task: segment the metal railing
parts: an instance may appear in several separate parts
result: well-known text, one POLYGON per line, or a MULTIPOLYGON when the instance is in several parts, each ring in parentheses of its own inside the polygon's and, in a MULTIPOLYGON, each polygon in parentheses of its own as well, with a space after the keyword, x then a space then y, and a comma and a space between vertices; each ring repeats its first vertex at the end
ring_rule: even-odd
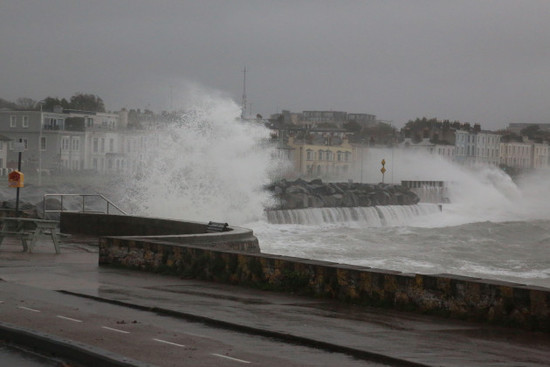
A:
POLYGON ((127 215, 127 213, 101 194, 44 194, 43 199, 43 214, 45 218, 46 214, 47 213, 74 212, 91 213, 98 213, 111 214, 111 208, 115 209, 119 214, 127 215), (74 198, 76 197, 81 197, 81 201, 79 201, 79 205, 82 210, 74 210, 64 209, 63 202, 64 204, 64 198, 74 198), (91 198, 89 197, 93 197, 100 200, 100 202, 104 202, 106 206, 105 211, 101 210, 86 208, 86 198, 91 198), (58 209, 46 209, 46 200, 52 197, 59 198, 60 204, 58 209))

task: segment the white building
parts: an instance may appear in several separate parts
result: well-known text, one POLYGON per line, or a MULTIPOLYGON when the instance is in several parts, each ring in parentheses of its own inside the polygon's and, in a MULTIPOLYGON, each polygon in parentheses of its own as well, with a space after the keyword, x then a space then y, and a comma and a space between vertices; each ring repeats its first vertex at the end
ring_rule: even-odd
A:
POLYGON ((452 145, 446 145, 436 144, 433 151, 436 155, 440 156, 449 160, 453 160, 455 155, 455 151, 456 147, 452 145))
POLYGON ((550 150, 547 142, 542 143, 533 143, 533 153, 532 164, 534 169, 547 169, 550 165, 550 150))
POLYGON ((8 147, 10 139, 4 135, 0 135, 0 175, 3 176, 7 175, 9 172, 8 173, 7 161, 8 147))
MULTIPOLYGON (((19 111, 1 110, 0 115, 0 134, 4 135, 9 141, 5 158, 0 164, 12 169, 17 167, 18 154, 13 148, 13 143, 20 140, 25 148, 22 157, 22 168, 27 171, 48 173, 54 170, 69 170, 73 171, 90 170, 100 173, 119 172, 128 172, 139 165, 147 145, 147 135, 151 132, 143 130, 128 130, 128 113, 124 109, 119 113, 100 113, 84 111, 66 110, 62 113, 55 113, 36 111, 19 111)), ((0 160, 2 158, 0 146, 0 160)))
POLYGON ((500 162, 500 135, 489 131, 463 129, 455 131, 455 161, 462 164, 469 165, 498 165, 500 162))
POLYGON ((526 169, 531 168, 532 163, 531 158, 532 145, 529 143, 521 141, 510 141, 501 143, 500 154, 500 164, 520 169, 526 169))
POLYGON ((501 136, 493 132, 487 131, 479 131, 475 133, 475 163, 483 165, 498 165, 500 160, 500 140, 501 136))
POLYGON ((22 164, 28 169, 35 171, 41 169, 45 170, 58 168, 60 160, 61 137, 65 130, 65 121, 66 115, 58 113, 35 111, 22 111, 0 110, 0 133, 10 139, 8 146, 7 159, 6 167, 13 169, 17 167, 18 161, 18 152, 14 150, 14 142, 23 142, 24 150, 22 156, 22 164))
POLYGON ((501 143, 500 164, 519 169, 545 169, 549 167, 550 151, 548 143, 531 141, 527 137, 523 137, 516 140, 511 140, 501 143))

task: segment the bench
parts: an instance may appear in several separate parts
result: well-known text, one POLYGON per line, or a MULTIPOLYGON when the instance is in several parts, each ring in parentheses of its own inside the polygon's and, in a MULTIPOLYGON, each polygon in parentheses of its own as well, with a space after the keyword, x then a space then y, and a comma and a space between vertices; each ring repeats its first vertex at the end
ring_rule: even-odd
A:
POLYGON ((20 232, 4 231, 0 231, 0 245, 3 241, 4 237, 11 237, 20 239, 22 243, 24 252, 28 251, 28 246, 27 241, 32 239, 34 235, 34 233, 28 232, 20 232))
POLYGON ((228 224, 229 223, 222 223, 214 222, 210 221, 207 226, 206 231, 206 233, 210 233, 221 232, 229 231, 228 224))
POLYGON ((11 237, 20 238, 24 251, 31 253, 34 246, 40 237, 48 237, 52 240, 56 253, 60 254, 59 241, 58 221, 44 220, 31 218, 9 217, 4 217, 0 219, 1 224, 0 233, 0 245, 3 241, 4 237, 11 237))

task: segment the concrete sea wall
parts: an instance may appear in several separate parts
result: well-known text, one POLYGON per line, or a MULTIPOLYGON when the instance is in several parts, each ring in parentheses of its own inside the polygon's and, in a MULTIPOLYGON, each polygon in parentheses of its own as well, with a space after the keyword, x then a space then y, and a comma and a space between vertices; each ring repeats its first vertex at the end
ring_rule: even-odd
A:
POLYGON ((335 299, 356 304, 418 312, 493 324, 550 332, 550 289, 446 274, 432 275, 410 274, 392 271, 259 253, 253 251, 258 242, 250 230, 234 228, 234 237, 222 237, 231 232, 213 233, 204 233, 205 224, 180 222, 185 229, 187 225, 197 230, 192 234, 161 234, 178 228, 177 221, 160 222, 165 221, 152 218, 123 217, 104 215, 91 221, 88 214, 63 214, 61 218, 61 230, 66 233, 76 233, 80 230, 91 232, 96 231, 102 236, 99 241, 99 265, 112 266, 245 286, 292 293, 315 297, 335 299), (165 229, 151 235, 157 223, 165 229), (133 222, 137 236, 129 236, 133 222))
POLYGON ((88 213, 62 212, 60 219, 60 229, 62 233, 99 237, 106 236, 117 236, 128 243, 135 241, 146 241, 151 244, 160 243, 166 246, 172 244, 191 245, 221 249, 227 249, 258 253, 260 252, 258 241, 251 230, 234 226, 228 227, 228 231, 207 233, 208 223, 195 222, 124 215, 111 215, 88 213))
POLYGON ((189 278, 193 278, 326 298, 336 299, 352 303, 411 311, 536 330, 550 331, 550 289, 523 286, 511 283, 448 275, 431 275, 409 274, 383 270, 265 254, 255 254, 172 244, 153 243, 146 240, 131 240, 123 238, 107 237, 100 240, 100 265, 116 266, 145 271, 157 272, 189 278))

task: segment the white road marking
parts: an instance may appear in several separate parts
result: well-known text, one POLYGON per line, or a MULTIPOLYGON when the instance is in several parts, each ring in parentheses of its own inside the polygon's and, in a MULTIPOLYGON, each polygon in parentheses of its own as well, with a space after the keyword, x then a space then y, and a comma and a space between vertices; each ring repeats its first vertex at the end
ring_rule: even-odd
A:
POLYGON ((167 341, 159 339, 153 338, 153 340, 158 342, 167 344, 179 347, 185 347, 185 345, 183 345, 167 341))
POLYGON ((209 338, 206 336, 201 334, 197 334, 188 332, 181 332, 184 334, 197 337, 204 338, 209 338))
POLYGON ((55 317, 62 319, 75 322, 81 323, 84 321, 80 320, 71 318, 60 315, 58 315, 55 317))
POLYGON ((130 332, 122 330, 111 328, 106 326, 102 326, 102 328, 113 331, 126 334, 129 334, 130 332))
POLYGON ((22 306, 18 306, 19 309, 30 311, 35 312, 40 312, 42 311, 38 310, 22 306))
POLYGON ((211 354, 211 355, 231 360, 238 362, 244 363, 248 364, 252 362, 244 360, 243 360, 227 356, 214 353, 211 354))

